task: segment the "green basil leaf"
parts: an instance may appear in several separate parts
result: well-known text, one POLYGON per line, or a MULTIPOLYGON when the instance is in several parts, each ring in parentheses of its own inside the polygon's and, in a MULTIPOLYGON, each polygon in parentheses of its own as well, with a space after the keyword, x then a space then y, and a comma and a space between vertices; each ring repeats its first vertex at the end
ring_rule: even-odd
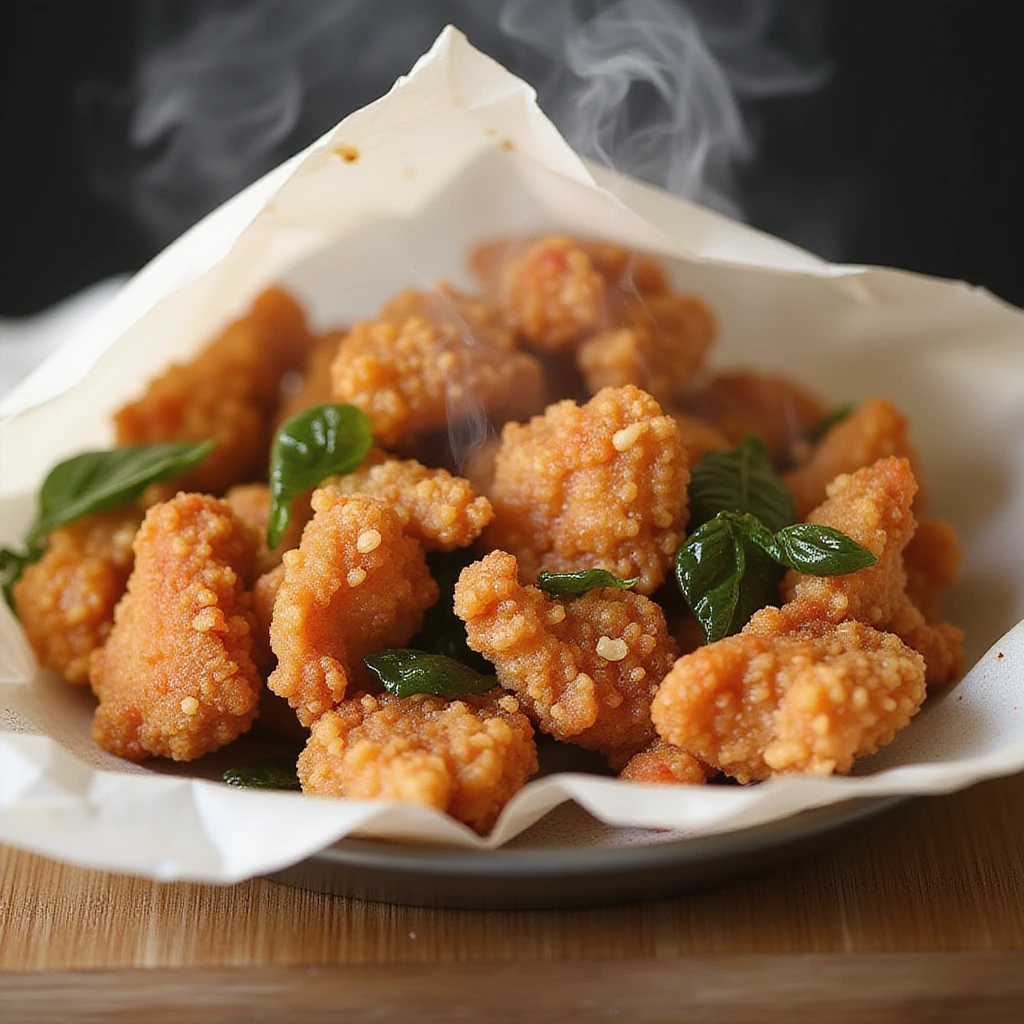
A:
POLYGON ((754 435, 746 435, 734 450, 713 450, 706 453, 693 469, 689 487, 690 527, 698 527, 714 518, 719 512, 748 513, 754 516, 773 532, 794 522, 796 514, 792 498, 772 463, 762 440, 754 435))
POLYGON ((44 549, 40 546, 36 546, 23 553, 5 548, 0 549, 0 583, 5 601, 17 616, 17 611, 13 596, 13 587, 20 577, 26 566, 36 561, 41 557, 44 549))
POLYGON ((454 613, 454 588, 462 570, 477 557, 471 547, 450 552, 436 551, 426 554, 429 570, 439 588, 440 596, 437 602, 426 612, 421 630, 410 642, 411 647, 435 654, 442 655, 467 665, 486 675, 494 675, 494 668, 492 664, 468 646, 465 623, 454 613))
POLYGON ((50 471, 40 490, 37 519, 28 533, 29 543, 37 541, 53 530, 88 515, 129 503, 139 497, 148 485, 176 476, 198 465, 214 447, 212 439, 198 442, 137 445, 83 453, 61 462, 50 471))
POLYGON ((294 498, 320 483, 327 477, 351 472, 363 462, 373 443, 371 424, 364 413, 355 406, 343 404, 324 404, 304 410, 285 422, 275 436, 270 455, 269 474, 271 501, 267 540, 268 548, 275 549, 290 521, 290 503, 294 498))
POLYGON ((623 579, 606 570, 598 568, 572 572, 556 573, 543 571, 538 575, 537 585, 542 591, 555 596, 580 596, 592 590, 610 587, 619 590, 629 590, 639 582, 639 577, 623 579))
POLYGON ((699 527, 677 551, 676 576, 679 587, 698 620, 709 643, 739 632, 754 612, 777 599, 782 570, 745 533, 736 516, 723 513, 699 527))
POLYGON ((447 698, 455 698, 489 693, 499 686, 495 677, 482 675, 468 666, 444 656, 413 649, 392 649, 364 657, 364 662, 383 684, 386 691, 401 698, 419 694, 427 694, 447 698))
POLYGON ((301 790, 294 760, 281 759, 262 759, 228 769, 223 773, 222 781, 231 786, 241 788, 284 790, 301 790))
POLYGON ((836 408, 827 414, 809 434, 809 439, 813 442, 817 443, 834 427, 849 417, 855 409, 854 403, 846 403, 836 408))
POLYGON ((873 553, 838 530, 824 525, 802 523, 786 527, 776 534, 773 558, 782 565, 809 575, 822 576, 832 576, 853 573, 876 564, 877 558, 873 553))

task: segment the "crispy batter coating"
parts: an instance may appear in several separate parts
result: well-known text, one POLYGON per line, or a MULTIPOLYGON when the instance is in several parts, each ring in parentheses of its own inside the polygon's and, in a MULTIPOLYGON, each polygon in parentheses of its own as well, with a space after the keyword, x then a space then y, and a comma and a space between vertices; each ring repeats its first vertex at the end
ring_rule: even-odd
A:
POLYGON ((715 771, 691 754, 658 738, 647 748, 631 758, 619 773, 619 778, 626 781, 663 784, 703 785, 715 771))
POLYGON ((649 703, 678 652, 659 606, 640 594, 608 588, 566 600, 553 598, 536 588, 519 585, 516 560, 504 551, 495 551, 463 570, 455 589, 455 612, 466 624, 468 645, 494 664, 500 684, 515 692, 541 730, 559 739, 606 753, 642 750, 654 737, 649 703))
POLYGON ((307 408, 332 402, 332 388, 331 367, 345 333, 343 330, 334 330, 312 340, 305 360, 302 381, 299 387, 280 402, 274 422, 275 430, 288 419, 307 408))
POLYGON ((451 701, 422 694, 402 699, 385 694, 356 696, 321 717, 314 725, 308 742, 298 761, 298 772, 304 793, 358 799, 394 800, 436 807, 482 833, 489 830, 506 804, 538 768, 532 727, 512 695, 497 694, 451 701))
POLYGON ((249 729, 256 714, 261 681, 251 657, 253 617, 244 581, 250 576, 256 545, 252 531, 234 515, 226 502, 204 495, 179 493, 174 500, 151 507, 135 539, 135 563, 126 594, 115 610, 115 623, 106 645, 92 655, 90 681, 99 701, 93 723, 93 739, 108 751, 133 761, 152 755, 187 761, 219 748, 249 729))
POLYGON ((425 610, 438 599, 438 588, 429 573, 422 547, 404 532, 398 515, 383 501, 361 495, 342 495, 328 489, 317 489, 312 498, 314 516, 304 530, 299 548, 283 555, 284 576, 274 601, 269 640, 279 663, 267 682, 272 691, 287 699, 304 725, 309 725, 343 699, 351 680, 368 684, 368 673, 361 661, 366 654, 406 644, 420 628, 425 610))
POLYGON ((495 472, 495 463, 501 444, 500 437, 489 437, 468 453, 462 472, 477 494, 488 495, 492 486, 495 472))
POLYGON ((834 622, 853 618, 900 637, 905 643, 923 655, 928 667, 928 685, 939 685, 957 677, 963 665, 962 630, 944 622, 929 623, 907 594, 907 574, 904 567, 904 552, 914 533, 917 525, 911 509, 917 485, 908 459, 889 457, 848 475, 840 476, 827 487, 828 499, 809 514, 806 521, 835 527, 871 551, 879 558, 874 566, 845 576, 817 577, 790 571, 783 581, 782 592, 787 602, 794 602, 792 614, 827 618, 834 622))
POLYGON ((237 516, 251 528, 257 536, 259 544, 253 572, 255 577, 263 575, 281 563, 284 552, 297 547, 305 524, 312 515, 309 492, 294 499, 291 505, 291 517, 278 545, 272 550, 267 548, 266 540, 270 511, 270 491, 268 485, 259 483, 234 486, 225 494, 225 499, 237 516))
POLYGON ((455 476, 443 469, 431 469, 414 460, 387 459, 340 477, 333 477, 324 482, 324 486, 340 494, 363 494, 383 500, 396 512, 406 533, 418 540, 425 550, 451 551, 472 544, 494 516, 487 497, 478 496, 468 480, 455 476))
POLYGON ((776 609, 765 609, 755 615, 743 632, 706 646, 680 658, 664 680, 652 705, 652 718, 662 738, 744 783, 787 771, 821 775, 849 772, 856 757, 866 756, 891 741, 919 709, 925 697, 924 660, 895 636, 853 621, 834 624, 819 620, 792 632, 790 620, 776 609))
POLYGON ((714 320, 706 304, 696 297, 667 292, 660 295, 624 301, 620 320, 623 325, 597 333, 580 345, 577 357, 579 366, 591 395, 603 388, 633 384, 648 392, 661 402, 667 402, 681 395, 703 367, 715 337, 716 331, 714 320))
POLYGON ((39 561, 26 567, 20 580, 12 588, 17 612, 28 639, 42 665, 55 671, 72 684, 88 683, 90 654, 105 643, 114 622, 114 608, 124 593, 134 560, 132 543, 143 514, 133 506, 89 516, 50 533, 46 551, 39 561))
POLYGON ((908 437, 909 425, 907 420, 891 402, 875 397, 862 403, 851 415, 828 431, 813 448, 805 461, 783 477, 792 494, 797 508, 798 518, 802 519, 814 508, 825 500, 827 485, 840 475, 852 473, 881 459, 892 456, 908 458, 915 467, 917 458, 908 437))
POLYGON ((252 589, 252 607, 255 623, 253 653, 254 661, 264 674, 268 673, 275 664, 275 658, 270 645, 270 631, 277 595, 284 578, 284 564, 279 564, 256 579, 252 589))
POLYGON ((501 238, 478 245, 470 254, 469 265, 501 308, 506 319, 527 345, 544 352, 564 353, 574 349, 580 340, 597 331, 621 322, 621 306, 627 299, 661 295, 668 287, 659 263, 649 257, 629 251, 611 243, 591 242, 554 235, 537 237, 501 238))
POLYGON ((510 551, 518 560, 525 580, 533 583, 541 570, 572 571, 601 566, 623 578, 640 577, 636 591, 650 595, 662 581, 673 560, 686 520, 686 490, 690 473, 674 419, 663 415, 657 401, 633 386, 602 391, 581 408, 569 399, 552 406, 526 424, 509 424, 503 431, 490 493, 495 518, 483 537, 489 547, 510 551))
POLYGON ((495 310, 484 301, 461 295, 442 282, 434 293, 406 291, 385 308, 377 321, 357 323, 342 342, 332 366, 333 400, 357 405, 370 419, 377 439, 384 445, 396 444, 410 435, 427 434, 482 415, 497 424, 532 413, 543 403, 544 383, 540 364, 529 354, 517 351, 512 333, 501 323, 495 310))
POLYGON ((682 403, 683 410, 719 428, 733 446, 747 433, 757 434, 763 438, 774 460, 781 461, 787 458, 794 443, 811 432, 823 419, 827 410, 822 400, 802 385, 785 376, 751 371, 733 371, 715 376, 701 389, 688 395, 682 403))
POLYGON ((958 532, 949 521, 932 518, 920 519, 916 530, 904 552, 904 566, 907 576, 907 594, 929 623, 941 620, 940 600, 942 592, 955 583, 962 556, 958 532))
POLYGON ((732 443, 719 429, 704 421, 672 407, 668 407, 665 412, 674 419, 678 428, 681 442, 687 453, 689 466, 693 468, 708 451, 715 449, 727 449, 733 447, 732 443))
POLYGON ((174 365, 150 384, 143 397, 123 407, 114 417, 118 444, 124 445, 214 438, 216 447, 200 465, 158 492, 161 496, 173 494, 178 489, 221 493, 234 484, 259 477, 266 469, 271 416, 276 404, 282 374, 300 364, 309 343, 304 314, 295 301, 282 290, 271 287, 257 298, 249 314, 232 324, 189 363, 174 365))

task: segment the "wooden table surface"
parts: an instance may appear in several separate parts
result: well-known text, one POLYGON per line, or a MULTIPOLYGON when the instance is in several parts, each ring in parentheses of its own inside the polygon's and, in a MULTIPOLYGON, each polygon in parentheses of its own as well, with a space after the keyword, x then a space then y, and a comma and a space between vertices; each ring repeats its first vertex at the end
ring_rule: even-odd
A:
POLYGON ((863 1019, 898 1004, 905 1020, 1024 1020, 1024 774, 908 806, 870 823, 834 849, 771 874, 703 893, 652 903, 589 910, 534 912, 441 911, 355 902, 256 880, 230 887, 160 883, 71 867, 0 847, 0 1018, 130 1020, 145 1007, 148 1021, 194 1019, 180 1008, 160 1015, 184 989, 196 1020, 264 1019, 261 1012, 302 1003, 302 1019, 352 1019, 372 1005, 381 1020, 416 1008, 416 1021, 479 1018, 453 1015, 450 999, 475 987, 494 1005, 479 1020, 563 1020, 574 999, 607 1018, 616 1000, 630 996, 619 1010, 627 1020, 675 1020, 680 991, 687 992, 688 1020, 756 1020, 770 994, 786 991, 790 1020, 863 1019), (568 1001, 559 1009, 535 1003, 529 1016, 513 1002, 550 999, 557 991, 568 1001), (211 1018, 204 992, 221 1008, 211 1018))

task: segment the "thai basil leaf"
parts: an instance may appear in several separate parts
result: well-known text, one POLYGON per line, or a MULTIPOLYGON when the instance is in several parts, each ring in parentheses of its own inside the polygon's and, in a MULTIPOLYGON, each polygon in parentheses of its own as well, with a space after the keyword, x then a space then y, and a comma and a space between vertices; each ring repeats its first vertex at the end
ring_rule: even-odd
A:
POLYGON ((732 517, 720 515, 698 528, 677 551, 676 574, 679 587, 698 620, 709 643, 737 632, 757 609, 776 599, 782 570, 745 536, 732 517))
POLYGON ((466 665, 447 657, 413 649, 391 649, 364 657, 364 662, 383 684, 386 691, 401 698, 422 694, 451 698, 487 694, 499 686, 495 677, 483 675, 466 665))
POLYGON ((427 554, 427 562, 432 576, 439 587, 440 595, 438 600, 426 613, 421 630, 410 642, 411 647, 447 657, 463 663, 485 675, 494 675, 494 669, 492 664, 468 646, 465 623, 454 613, 454 588, 462 570, 476 558, 471 547, 449 552, 435 551, 427 554))
POLYGON ((148 485, 179 475, 199 464, 213 448, 213 440, 195 442, 137 445, 83 453, 61 462, 50 471, 40 490, 37 519, 28 533, 28 543, 37 542, 51 531, 88 515, 129 503, 139 497, 148 485))
POLYGON ((809 434, 809 439, 817 444, 831 429, 849 417, 853 412, 856 406, 852 403, 846 403, 836 408, 826 415, 809 434))
POLYGON ((873 553, 838 530, 824 525, 801 523, 784 528, 775 535, 771 555, 779 564, 809 575, 822 576, 832 576, 853 573, 876 564, 877 558, 873 553))
POLYGON ((610 587, 619 590, 630 590, 639 581, 639 577, 623 579, 604 569, 595 568, 576 572, 555 573, 543 571, 538 576, 537 586, 543 591, 554 596, 580 596, 592 590, 610 587))
POLYGON ((239 788, 286 790, 300 790, 301 786, 297 774, 294 760, 282 759, 262 759, 228 769, 223 773, 222 780, 228 785, 239 788))
POLYGON ((285 422, 275 436, 270 455, 269 474, 271 501, 267 540, 269 549, 276 548, 290 520, 292 499, 320 483, 328 476, 351 472, 363 462, 373 443, 371 424, 364 413, 354 406, 342 404, 324 404, 304 410, 285 422))
POLYGON ((689 486, 690 526, 700 526, 721 512, 748 513, 754 516, 773 532, 794 522, 797 515, 791 495, 773 465, 763 441, 755 435, 746 435, 735 449, 708 451, 693 469, 689 486))

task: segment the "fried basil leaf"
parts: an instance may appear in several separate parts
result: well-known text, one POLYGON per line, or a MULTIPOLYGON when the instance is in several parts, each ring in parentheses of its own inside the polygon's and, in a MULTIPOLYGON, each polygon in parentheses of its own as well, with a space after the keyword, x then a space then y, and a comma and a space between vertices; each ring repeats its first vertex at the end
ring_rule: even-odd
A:
POLYGON ((239 788, 283 790, 293 790, 297 791, 301 789, 294 760, 282 759, 262 759, 228 769, 223 773, 222 780, 228 785, 239 788))
POLYGON ((327 477, 351 472, 363 462, 373 443, 371 424, 364 413, 354 406, 343 404, 324 404, 301 411, 283 424, 275 436, 270 455, 269 474, 271 502, 266 545, 272 550, 276 548, 290 520, 292 499, 317 485, 327 477))
POLYGON ((773 547, 770 553, 779 564, 809 575, 822 576, 833 576, 853 573, 876 564, 877 556, 835 528, 817 524, 801 523, 781 529, 773 539, 773 547))
POLYGON ((620 590, 629 590, 639 581, 639 577, 623 579, 606 570, 598 568, 572 572, 556 573, 542 571, 538 577, 537 585, 542 591, 555 596, 580 596, 592 590, 611 587, 620 590))
POLYGON ((413 649, 391 649, 364 657, 364 662, 382 683, 387 692, 402 698, 418 694, 425 694, 452 699, 467 696, 487 694, 498 686, 495 676, 485 676, 459 661, 440 655, 413 649))

